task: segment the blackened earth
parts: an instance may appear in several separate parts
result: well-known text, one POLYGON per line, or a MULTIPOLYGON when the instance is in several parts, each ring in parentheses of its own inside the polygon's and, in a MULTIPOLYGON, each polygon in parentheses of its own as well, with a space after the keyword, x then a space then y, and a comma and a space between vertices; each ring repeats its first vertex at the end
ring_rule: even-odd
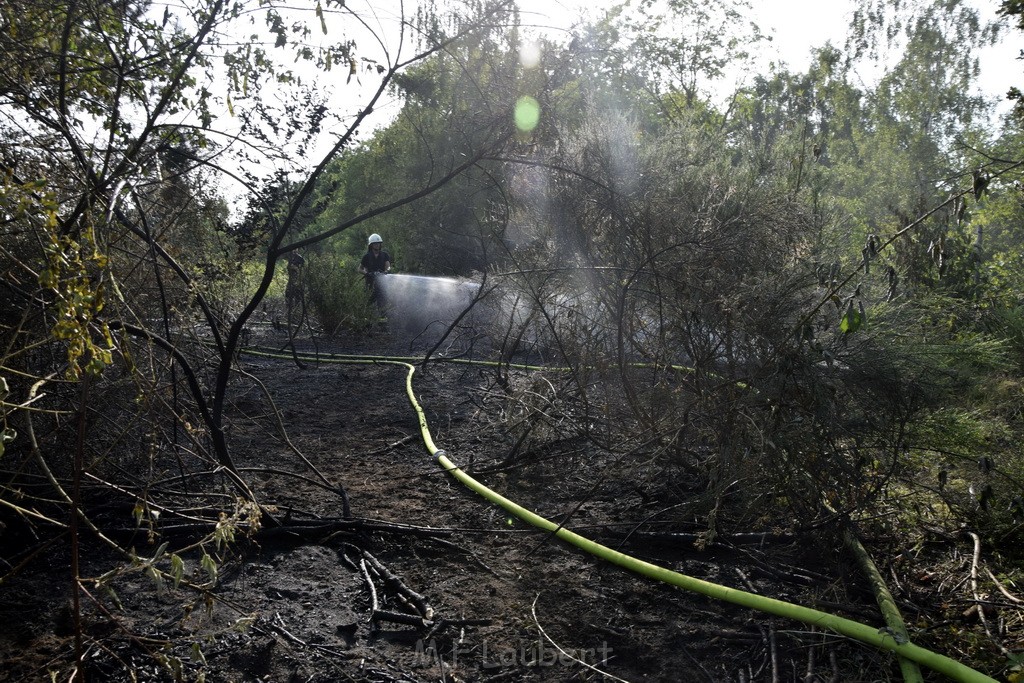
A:
MULTIPOLYGON (((524 523, 459 484, 428 455, 406 393, 406 368, 388 364, 342 364, 244 356, 243 368, 263 380, 273 404, 256 383, 239 378, 232 394, 229 435, 237 465, 282 526, 248 539, 243 532, 217 552, 217 587, 207 592, 135 569, 113 578, 82 603, 89 681, 567 681, 571 680, 686 681, 853 681, 898 678, 893 657, 799 624, 722 603, 638 576, 583 553, 524 523), (343 497, 319 484, 317 472, 348 495, 352 520, 343 520, 343 497), (279 414, 290 445, 274 425, 279 414)), ((750 535, 700 544, 707 520, 670 513, 705 495, 683 474, 666 483, 666 473, 642 474, 643 465, 606 462, 584 443, 563 440, 531 452, 512 429, 510 393, 487 367, 437 363, 417 371, 413 385, 438 446, 494 490, 547 517, 632 555, 699 578, 817 607, 880 626, 871 597, 827 536, 813 537, 765 527, 745 529, 750 535)), ((69 594, 66 544, 54 543, 0 588, 0 681, 67 680, 75 630, 69 594)), ((365 339, 300 341, 304 351, 408 355, 409 343, 382 332, 365 339)), ((98 577, 121 563, 93 543, 85 551, 83 576, 98 577)), ((183 551, 185 578, 201 584, 210 578, 198 550, 183 551)), ((904 575, 902 599, 926 602, 928 589, 904 575)), ((142 558, 155 551, 161 539, 141 533, 129 542, 142 558)), ((284 338, 269 334, 258 342, 280 348, 284 338)), ((508 379, 529 385, 536 378, 514 371, 508 379)))

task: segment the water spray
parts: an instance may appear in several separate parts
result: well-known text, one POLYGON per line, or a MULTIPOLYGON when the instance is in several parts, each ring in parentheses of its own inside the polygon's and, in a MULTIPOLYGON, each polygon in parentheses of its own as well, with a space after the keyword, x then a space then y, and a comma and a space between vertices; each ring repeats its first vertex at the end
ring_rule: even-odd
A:
POLYGON ((403 274, 378 275, 374 283, 381 296, 390 327, 396 331, 417 334, 432 330, 441 333, 464 311, 470 306, 479 293, 480 283, 464 279, 403 274))

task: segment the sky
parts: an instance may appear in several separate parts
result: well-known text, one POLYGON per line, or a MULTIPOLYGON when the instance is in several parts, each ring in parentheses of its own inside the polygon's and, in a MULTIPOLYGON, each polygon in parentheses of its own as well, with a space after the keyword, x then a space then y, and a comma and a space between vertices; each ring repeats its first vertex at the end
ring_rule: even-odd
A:
MULTIPOLYGON (((777 50, 787 62, 795 65, 798 60, 804 60, 813 44, 820 45, 830 38, 841 45, 848 23, 848 16, 854 5, 854 0, 751 0, 753 12, 752 18, 763 30, 774 34, 775 38, 772 50, 777 50)), ((519 0, 524 23, 534 23, 556 29, 567 29, 581 13, 588 14, 593 18, 606 8, 618 4, 618 0, 519 0)))
MULTIPOLYGON (((841 48, 844 42, 856 0, 750 0, 754 14, 751 18, 766 33, 773 36, 773 41, 762 54, 765 61, 774 60, 784 62, 794 71, 802 71, 808 66, 812 48, 822 46, 828 41, 841 48)), ((1024 86, 1024 61, 1014 61, 1024 48, 1024 33, 1011 29, 1006 31, 1001 45, 984 51, 981 57, 981 72, 980 89, 988 96, 1002 98, 1011 85, 1024 86)), ((551 26, 556 30, 569 28, 581 13, 589 13, 593 17, 601 10, 614 4, 614 0, 519 0, 525 24, 533 19, 534 23, 551 26)), ((983 18, 994 18, 1000 0, 971 0, 982 13, 983 18)))

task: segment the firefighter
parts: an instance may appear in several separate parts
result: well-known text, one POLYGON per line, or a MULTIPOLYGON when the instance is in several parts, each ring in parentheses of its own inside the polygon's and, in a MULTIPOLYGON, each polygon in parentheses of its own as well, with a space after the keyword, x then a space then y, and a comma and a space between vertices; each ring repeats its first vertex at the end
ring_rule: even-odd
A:
POLYGON ((372 299, 379 307, 381 304, 379 289, 376 283, 376 278, 389 272, 391 267, 391 257, 383 248, 383 240, 379 234, 375 233, 369 236, 367 253, 363 256, 358 270, 363 274, 372 299))

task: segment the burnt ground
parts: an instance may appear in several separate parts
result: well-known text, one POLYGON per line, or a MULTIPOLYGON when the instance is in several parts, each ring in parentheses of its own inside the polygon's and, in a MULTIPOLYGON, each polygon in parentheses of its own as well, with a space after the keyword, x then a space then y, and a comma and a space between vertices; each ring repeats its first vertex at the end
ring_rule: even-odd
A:
MULTIPOLYGON (((238 466, 287 532, 269 528, 249 539, 242 532, 218 550, 209 542, 204 546, 217 561, 217 586, 207 591, 187 586, 209 580, 197 549, 181 551, 185 582, 157 581, 142 566, 110 578, 85 606, 90 680, 281 681, 566 681, 574 680, 683 681, 867 681, 900 679, 892 657, 795 623, 721 603, 637 576, 607 564, 526 525, 457 483, 426 453, 405 390, 406 369, 391 365, 308 363, 303 367, 282 359, 246 357, 242 366, 264 382, 274 405, 254 382, 239 377, 233 397, 230 436, 238 466), (353 520, 344 521, 340 495, 317 485, 318 472, 347 491, 353 520), (281 416, 293 449, 274 428, 275 412, 281 416)), ((817 607, 872 624, 878 623, 873 602, 833 539, 796 534, 754 518, 709 543, 698 543, 708 523, 700 505, 703 483, 685 472, 608 462, 583 443, 565 441, 535 452, 519 449, 500 418, 505 407, 489 369, 438 363, 418 372, 413 383, 438 446, 490 487, 552 520, 571 519, 566 526, 630 554, 699 578, 817 607)), ((54 548, 0 588, 0 681, 67 680, 73 637, 62 552, 54 548)), ((909 573, 893 574, 905 612, 933 602, 935 587, 909 573)), ((361 343, 320 342, 320 351, 407 353, 385 334, 361 343)), ((96 578, 117 563, 91 545, 81 574, 96 578)), ((143 558, 154 552, 158 541, 139 534, 129 541, 143 558)), ((172 571, 166 557, 157 566, 172 571)))

